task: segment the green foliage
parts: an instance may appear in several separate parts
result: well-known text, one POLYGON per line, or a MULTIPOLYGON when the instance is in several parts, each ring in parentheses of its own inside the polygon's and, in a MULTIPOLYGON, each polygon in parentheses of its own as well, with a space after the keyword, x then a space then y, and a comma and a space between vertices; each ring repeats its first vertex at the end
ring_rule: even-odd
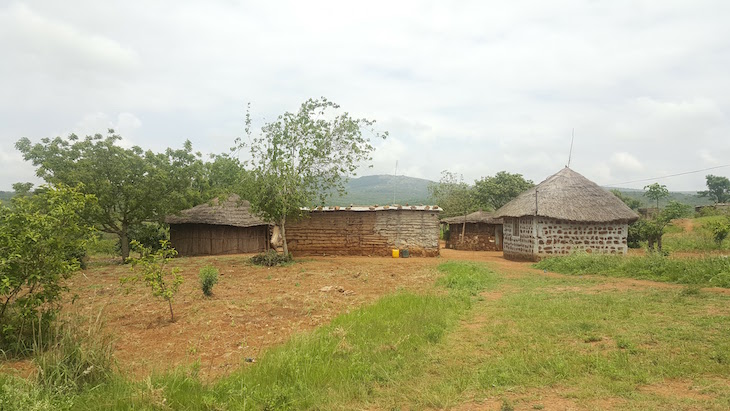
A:
POLYGON ((264 124, 260 135, 252 139, 250 135, 250 115, 246 115, 246 132, 250 140, 248 144, 237 140, 239 150, 247 145, 251 155, 252 179, 241 188, 243 192, 241 197, 250 200, 253 210, 261 215, 266 220, 280 224, 283 242, 284 254, 288 254, 286 235, 286 221, 302 217, 301 208, 313 205, 316 200, 323 204, 333 192, 342 193, 348 176, 353 175, 360 164, 371 160, 371 153, 374 149, 368 137, 363 136, 362 129, 366 128, 377 138, 386 138, 388 134, 374 131, 374 120, 351 118, 348 113, 333 114, 340 106, 324 98, 316 100, 310 99, 304 102, 297 113, 287 112, 279 116, 275 122, 264 124))
POLYGON ((536 268, 548 270, 566 274, 596 274, 620 277, 626 277, 676 283, 730 288, 730 260, 726 257, 710 257, 674 259, 655 254, 639 257, 581 254, 577 253, 569 256, 547 258, 536 264, 536 268))
POLYGON ((171 247, 168 241, 162 241, 159 249, 153 253, 151 249, 145 247, 138 242, 132 241, 132 249, 141 255, 137 258, 129 258, 129 261, 134 269, 140 268, 140 272, 135 275, 121 279, 121 283, 136 282, 142 279, 151 290, 153 296, 168 302, 171 318, 171 322, 174 322, 174 315, 172 305, 172 301, 175 295, 183 281, 183 277, 179 273, 180 269, 176 267, 168 270, 167 265, 172 258, 177 255, 177 251, 171 247))
POLYGON ((217 284, 219 272, 218 269, 212 266, 206 266, 201 268, 199 272, 199 279, 202 291, 204 295, 209 297, 212 296, 212 290, 214 285, 217 284))
POLYGON ((108 334, 104 333, 101 320, 101 312, 97 317, 89 321, 84 326, 79 318, 74 318, 62 325, 55 336, 53 345, 47 350, 36 357, 34 361, 38 368, 37 380, 39 385, 51 393, 58 393, 76 392, 86 389, 91 389, 111 379, 116 371, 116 364, 113 356, 114 348, 113 340, 108 334))
POLYGON ((473 198, 473 189, 463 181, 463 176, 459 176, 444 169, 441 174, 441 178, 439 182, 429 184, 428 189, 432 201, 444 210, 440 215, 441 218, 464 215, 476 210, 476 207, 473 198))
POLYGON ((723 203, 730 202, 730 179, 721 176, 707 175, 706 178, 706 183, 708 190, 699 192, 698 194, 703 197, 707 197, 716 203, 723 203))
POLYGON ((279 254, 277 251, 272 249, 266 252, 257 254, 250 258, 250 262, 255 265, 272 267, 273 266, 278 266, 285 265, 293 261, 291 254, 279 254))
POLYGON ((644 195, 648 198, 656 201, 656 207, 659 208, 659 202, 660 200, 669 196, 669 191, 665 185, 661 185, 658 183, 654 183, 644 187, 645 192, 644 195))
MULTIPOLYGON (((142 223, 130 226, 128 232, 128 238, 130 242, 135 241, 153 252, 159 250, 163 240, 164 241, 169 240, 169 227, 168 225, 156 222, 142 222, 142 223)), ((116 248, 117 252, 121 254, 121 244, 117 241, 116 248)))
POLYGON ((704 228, 708 229, 712 234, 713 238, 718 249, 723 247, 722 246, 723 241, 727 238, 730 233, 730 218, 725 218, 724 220, 720 219, 709 222, 705 224, 704 228))
POLYGON ((122 260, 127 259, 129 252, 129 231, 131 227, 139 226, 145 221, 162 221, 165 216, 198 203, 202 200, 204 187, 204 166, 199 153, 193 153, 191 143, 186 141, 183 148, 178 150, 167 149, 164 153, 145 152, 140 147, 124 148, 117 144, 123 138, 110 129, 107 138, 99 134, 81 139, 73 134, 66 139, 58 138, 43 138, 40 143, 33 144, 26 137, 15 143, 25 159, 37 167, 36 175, 51 183, 74 184, 83 183, 83 192, 95 195, 98 200, 97 206, 88 210, 85 216, 88 222, 98 227, 102 231, 115 234, 120 238, 122 260))
POLYGON ((627 195, 616 189, 612 189, 611 192, 613 194, 623 202, 630 208, 633 210, 638 210, 642 204, 640 200, 630 197, 627 195))
POLYGON ((530 180, 525 180, 521 174, 515 173, 510 173, 505 171, 501 171, 492 176, 485 177, 475 182, 475 199, 478 204, 483 207, 489 207, 494 209, 498 209, 516 197, 523 192, 533 187, 534 183, 530 180))
POLYGON ((91 228, 84 224, 78 213, 93 204, 94 198, 67 187, 60 186, 55 188, 45 187, 41 193, 30 196, 14 196, 11 208, 0 205, 0 350, 10 354, 27 354, 36 347, 43 347, 44 341, 37 339, 49 334, 48 330, 60 307, 61 294, 67 289, 62 282, 80 268, 79 255, 83 255, 87 242, 93 233, 91 228))
POLYGON ((499 281, 498 276, 492 271, 485 269, 483 265, 473 263, 455 262, 449 262, 439 265, 438 270, 446 274, 438 280, 437 284, 452 290, 466 293, 473 296, 485 289, 493 288, 499 281))

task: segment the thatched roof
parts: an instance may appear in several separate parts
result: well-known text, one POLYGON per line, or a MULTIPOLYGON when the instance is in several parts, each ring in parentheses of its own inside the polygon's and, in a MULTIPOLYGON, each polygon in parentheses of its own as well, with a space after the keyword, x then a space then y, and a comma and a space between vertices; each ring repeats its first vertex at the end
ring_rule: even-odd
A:
POLYGON ((530 215, 536 215, 563 220, 581 222, 599 222, 622 221, 632 222, 638 219, 638 215, 614 195, 568 167, 566 167, 536 186, 520 195, 494 213, 495 217, 518 217, 530 215))
POLYGON ((252 214, 249 201, 241 201, 237 195, 231 195, 222 202, 217 198, 208 203, 201 204, 189 209, 181 211, 178 215, 170 215, 165 218, 165 222, 169 224, 200 224, 223 225, 238 227, 249 227, 263 225, 268 225, 264 220, 252 214))
POLYGON ((503 220, 494 217, 494 213, 480 210, 472 213, 465 216, 457 216, 448 218, 441 220, 442 223, 453 224, 460 224, 465 222, 468 223, 476 223, 499 224, 503 224, 503 220))

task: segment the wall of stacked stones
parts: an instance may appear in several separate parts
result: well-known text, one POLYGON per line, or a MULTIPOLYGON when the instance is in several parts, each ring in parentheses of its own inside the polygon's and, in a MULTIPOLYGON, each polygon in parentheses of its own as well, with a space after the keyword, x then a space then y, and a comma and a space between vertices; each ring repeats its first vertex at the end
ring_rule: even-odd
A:
POLYGON ((467 223, 465 226, 463 240, 461 235, 462 233, 463 223, 454 223, 449 225, 449 238, 446 243, 446 247, 450 249, 476 251, 493 251, 497 250, 495 235, 496 225, 484 223, 467 223))
POLYGON ((627 250, 627 241, 628 227, 627 223, 616 222, 608 223, 596 223, 574 222, 543 218, 538 218, 537 254, 542 255, 567 254, 575 252, 581 252, 611 254, 625 254, 627 250))
POLYGON ((427 210, 390 209, 373 211, 349 211, 345 210, 329 211, 311 211, 309 217, 287 225, 286 233, 289 250, 295 255, 363 255, 390 256, 393 248, 408 249, 411 256, 437 256, 439 252, 439 229, 438 212, 427 210))
POLYGON ((534 260, 537 258, 534 253, 534 249, 533 216, 527 216, 518 218, 503 218, 503 250, 505 258, 516 260, 534 260), (515 220, 519 220, 519 233, 514 233, 513 230, 515 220))

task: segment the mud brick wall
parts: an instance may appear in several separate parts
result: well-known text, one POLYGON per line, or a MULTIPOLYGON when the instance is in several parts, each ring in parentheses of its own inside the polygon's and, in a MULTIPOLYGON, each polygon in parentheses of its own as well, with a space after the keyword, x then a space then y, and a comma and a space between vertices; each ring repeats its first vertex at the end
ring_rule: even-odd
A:
POLYGON ((463 224, 461 223, 449 224, 449 238, 446 243, 446 247, 450 249, 476 251, 493 251, 497 250, 495 235, 496 226, 494 224, 480 223, 467 223, 465 227, 463 241, 461 236, 463 224))
POLYGON ((289 250, 295 255, 359 255, 390 256, 393 248, 408 249, 411 256, 437 256, 439 252, 439 229, 438 212, 430 210, 392 209, 388 210, 364 211, 339 210, 335 211, 311 211, 309 217, 287 225, 286 232, 289 250))
POLYGON ((527 216, 519 218, 519 235, 513 235, 513 218, 504 218, 504 258, 519 260, 537 260, 541 257, 553 255, 562 255, 578 252, 613 254, 625 254, 627 250, 628 223, 623 222, 599 223, 562 221, 548 218, 527 216))
POLYGON ((569 254, 575 252, 581 252, 611 254, 625 254, 627 250, 627 244, 628 224, 620 222, 604 223, 581 223, 542 218, 538 218, 537 255, 569 254))

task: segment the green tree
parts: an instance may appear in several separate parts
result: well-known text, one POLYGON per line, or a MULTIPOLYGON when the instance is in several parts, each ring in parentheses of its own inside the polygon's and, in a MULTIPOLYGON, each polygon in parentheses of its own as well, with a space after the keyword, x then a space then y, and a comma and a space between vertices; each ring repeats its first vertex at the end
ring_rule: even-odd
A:
POLYGON ((129 231, 132 226, 138 226, 147 221, 162 222, 165 216, 198 203, 204 199, 204 166, 199 153, 193 153, 191 143, 186 141, 183 148, 178 150, 168 149, 163 153, 145 152, 140 147, 124 148, 117 144, 122 138, 109 129, 109 135, 105 137, 99 134, 81 139, 73 134, 66 139, 58 138, 43 138, 40 143, 34 144, 27 138, 20 139, 15 145, 27 161, 31 161, 37 168, 36 175, 53 184, 73 184, 82 183, 84 193, 95 195, 98 200, 97 206, 86 215, 87 221, 97 226, 99 230, 118 235, 120 242, 122 259, 129 257, 129 231))
POLYGON ((617 189, 612 189, 611 192, 613 194, 623 202, 630 208, 633 210, 638 210, 641 206, 641 201, 637 199, 632 198, 626 195, 617 189))
POLYGON ((665 185, 661 185, 658 183, 654 183, 643 187, 645 191, 643 195, 652 200, 655 200, 656 204, 656 208, 659 208, 659 200, 669 196, 669 191, 665 185))
POLYGON ((364 127, 376 138, 386 138, 388 134, 373 130, 374 120, 352 118, 348 113, 334 114, 340 106, 324 98, 306 100, 296 113, 286 112, 275 121, 264 125, 259 135, 251 139, 251 120, 248 112, 246 116, 246 133, 249 138, 249 143, 237 141, 239 150, 247 146, 250 150, 251 180, 243 185, 241 197, 249 200, 254 211, 260 214, 263 218, 280 226, 285 256, 289 254, 286 238, 286 222, 302 217, 301 207, 312 206, 317 200, 322 205, 332 193, 345 194, 344 184, 361 162, 372 160, 370 154, 374 149, 368 137, 364 137, 362 133, 364 127))
POLYGON ((712 233, 713 237, 718 249, 722 248, 722 244, 725 239, 730 235, 730 217, 728 217, 723 220, 717 220, 711 221, 705 224, 705 228, 706 228, 712 233))
POLYGON ((703 197, 708 197, 715 203, 723 203, 730 202, 730 180, 726 177, 710 175, 706 175, 706 185, 708 190, 699 192, 698 194, 703 197))
POLYGON ((493 176, 487 176, 475 182, 475 200, 481 207, 497 209, 503 206, 523 192, 534 186, 534 183, 530 180, 525 180, 521 174, 500 171, 493 176))
POLYGON ((674 219, 685 217, 691 213, 691 206, 674 201, 670 201, 668 205, 657 214, 654 219, 646 221, 642 228, 643 232, 643 237, 648 241, 648 250, 653 253, 655 244, 660 253, 662 250, 662 239, 666 226, 674 219))
POLYGON ((0 205, 0 350, 19 354, 37 344, 39 336, 48 335, 47 330, 60 307, 61 293, 68 288, 62 282, 81 266, 77 256, 92 237, 93 231, 80 217, 79 212, 94 204, 93 196, 81 194, 78 190, 58 185, 58 187, 42 187, 38 194, 15 196, 11 201, 11 207, 0 205))
POLYGON ((121 279, 122 283, 142 281, 150 288, 153 296, 168 302, 171 318, 171 322, 174 322, 174 314, 172 304, 174 296, 183 282, 183 278, 179 273, 180 269, 176 267, 168 270, 167 265, 172 258, 177 255, 177 251, 169 245, 169 241, 163 240, 158 250, 154 252, 137 241, 132 241, 132 248, 141 255, 137 258, 130 258, 129 261, 135 270, 140 266, 140 272, 133 276, 127 277, 121 279))
MULTIPOLYGON (((441 174, 441 178, 438 183, 429 183, 428 190, 432 201, 443 209, 442 218, 457 216, 464 216, 477 209, 473 196, 473 188, 463 181, 463 176, 444 170, 441 174)), ((463 238, 465 227, 465 220, 462 226, 461 240, 463 238)))

